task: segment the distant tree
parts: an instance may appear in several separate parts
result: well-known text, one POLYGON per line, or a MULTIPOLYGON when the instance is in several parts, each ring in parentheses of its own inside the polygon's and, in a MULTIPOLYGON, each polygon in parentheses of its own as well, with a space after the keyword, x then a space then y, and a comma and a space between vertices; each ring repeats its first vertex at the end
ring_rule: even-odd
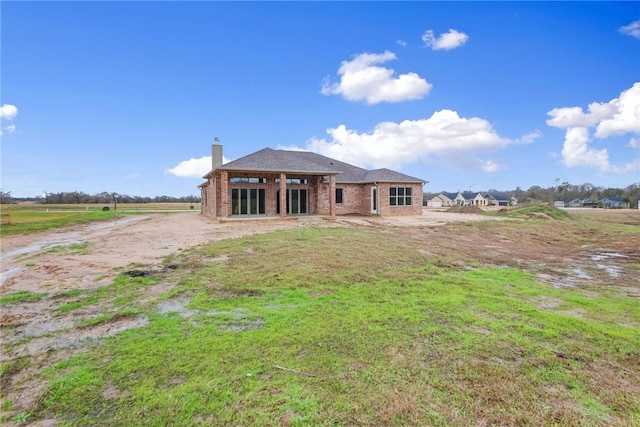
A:
POLYGON ((12 196, 11 195, 11 191, 5 191, 1 189, 0 190, 0 203, 3 204, 9 204, 13 202, 12 196))
POLYGON ((542 187, 535 185, 530 187, 527 191, 525 195, 524 201, 537 201, 542 200, 542 187))
POLYGON ((570 185, 569 182, 565 181, 555 187, 555 192, 556 198, 559 200, 564 200, 565 196, 566 196, 567 190, 570 185))
POLYGON ((600 194, 602 198, 603 197, 622 197, 625 193, 624 189, 620 188, 607 188, 602 190, 600 194))

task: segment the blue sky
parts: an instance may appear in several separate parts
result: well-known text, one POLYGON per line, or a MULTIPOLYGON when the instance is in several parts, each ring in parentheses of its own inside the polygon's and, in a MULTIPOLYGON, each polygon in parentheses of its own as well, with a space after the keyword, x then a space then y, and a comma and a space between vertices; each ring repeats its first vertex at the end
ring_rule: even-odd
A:
POLYGON ((640 4, 636 2, 349 2, 1 2, 1 187, 16 197, 36 196, 46 192, 79 191, 91 194, 105 191, 144 196, 199 196, 197 186, 210 168, 211 143, 219 136, 226 160, 233 160, 263 148, 305 149, 369 168, 388 167, 428 181, 424 191, 508 189, 553 185, 556 180, 621 188, 640 181, 640 4))

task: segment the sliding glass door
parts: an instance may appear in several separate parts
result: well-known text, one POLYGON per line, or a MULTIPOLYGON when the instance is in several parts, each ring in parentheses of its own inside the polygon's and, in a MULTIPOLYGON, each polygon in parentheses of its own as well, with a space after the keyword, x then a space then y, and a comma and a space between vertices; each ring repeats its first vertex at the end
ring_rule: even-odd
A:
POLYGON ((232 188, 231 193, 231 211, 232 215, 263 215, 267 212, 265 208, 266 202, 266 192, 264 188, 232 188))
MULTIPOLYGON (((286 214, 290 215, 303 214, 307 214, 308 210, 307 189, 286 189, 286 214)), ((276 190, 276 203, 277 213, 280 214, 280 190, 276 190)))

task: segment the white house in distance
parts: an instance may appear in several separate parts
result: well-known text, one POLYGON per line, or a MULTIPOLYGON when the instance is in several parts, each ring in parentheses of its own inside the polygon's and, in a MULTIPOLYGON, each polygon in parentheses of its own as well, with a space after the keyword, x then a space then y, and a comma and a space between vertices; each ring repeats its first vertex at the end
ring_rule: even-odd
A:
POLYGON ((518 201, 515 197, 511 197, 498 193, 476 193, 466 191, 468 192, 463 192, 453 193, 443 192, 435 196, 427 201, 427 207, 439 207, 462 206, 477 206, 481 207, 496 206, 512 206, 517 205, 518 201))
POLYGON ((455 201, 457 194, 455 193, 446 193, 442 193, 437 195, 431 199, 427 201, 427 207, 448 207, 456 205, 455 201))

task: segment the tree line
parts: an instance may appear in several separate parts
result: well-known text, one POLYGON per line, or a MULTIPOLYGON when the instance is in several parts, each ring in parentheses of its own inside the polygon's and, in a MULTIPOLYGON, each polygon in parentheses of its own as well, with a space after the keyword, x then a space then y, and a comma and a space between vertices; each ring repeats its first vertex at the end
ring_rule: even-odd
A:
POLYGON ((44 192, 41 197, 19 198, 12 197, 11 192, 2 190, 0 193, 0 203, 7 204, 23 201, 33 201, 46 204, 107 204, 116 202, 119 203, 170 203, 174 202, 187 203, 200 203, 200 197, 191 195, 187 196, 177 197, 168 196, 164 195, 152 197, 134 196, 112 192, 103 192, 91 195, 83 192, 44 192))
MULTIPOLYGON (((512 190, 503 190, 489 189, 485 191, 474 191, 482 194, 491 193, 499 193, 510 197, 515 196, 520 203, 552 202, 558 200, 568 201, 577 198, 590 200, 596 202, 605 197, 618 197, 635 208, 640 192, 640 182, 634 183, 624 188, 616 188, 597 186, 590 183, 573 184, 557 181, 550 187, 532 186, 525 190, 518 187, 512 190)), ((103 192, 91 195, 83 192, 44 192, 42 197, 22 198, 13 198, 10 191, 0 190, 0 203, 5 204, 22 201, 34 201, 47 204, 76 204, 101 203, 106 204, 115 202, 120 203, 169 203, 173 202, 188 203, 200 203, 200 197, 191 195, 179 197, 175 197, 163 195, 153 197, 133 196, 111 192, 103 192)), ((426 201, 443 192, 425 192, 422 199, 426 201)))

